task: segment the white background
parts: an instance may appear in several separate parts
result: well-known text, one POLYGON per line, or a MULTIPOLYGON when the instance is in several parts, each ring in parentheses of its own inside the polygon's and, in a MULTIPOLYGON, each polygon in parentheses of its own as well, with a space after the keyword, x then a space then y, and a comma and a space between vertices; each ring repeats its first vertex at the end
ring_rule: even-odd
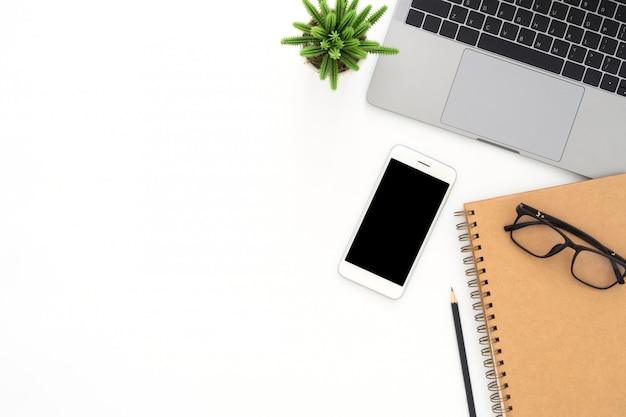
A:
MULTIPOLYGON (((366 103, 365 94, 377 57, 367 58, 359 72, 342 76, 336 93, 302 62, 296 47, 280 45, 280 38, 298 34, 290 23, 308 19, 300 1, 240 2, 113 0, 105 2, 4 0, 0 9, 0 415, 8 417, 37 416, 414 416, 467 416, 467 407, 449 303, 451 285, 459 298, 479 417, 491 415, 473 316, 453 213, 463 202, 581 180, 579 176, 376 108, 366 103), (399 142, 455 167, 459 178, 405 295, 395 302, 340 277, 335 268, 389 149, 399 142)), ((369 32, 369 37, 382 42, 391 12, 369 32)))

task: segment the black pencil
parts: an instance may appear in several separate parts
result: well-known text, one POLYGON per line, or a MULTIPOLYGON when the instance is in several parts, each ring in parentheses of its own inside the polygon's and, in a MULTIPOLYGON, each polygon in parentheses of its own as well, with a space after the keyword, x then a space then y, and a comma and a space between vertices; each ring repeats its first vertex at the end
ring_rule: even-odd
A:
POLYGON ((463 335, 460 318, 457 299, 452 288, 451 289, 451 305, 454 322, 456 333, 458 347, 465 386, 466 394, 470 417, 476 417, 476 413, 471 384, 463 335))

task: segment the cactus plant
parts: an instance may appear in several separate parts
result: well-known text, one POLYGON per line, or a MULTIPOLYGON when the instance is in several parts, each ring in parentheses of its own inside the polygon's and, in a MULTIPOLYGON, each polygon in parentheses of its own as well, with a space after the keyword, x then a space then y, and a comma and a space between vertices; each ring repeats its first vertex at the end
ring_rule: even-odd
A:
POLYGON ((357 12, 358 0, 353 0, 349 3, 345 0, 336 0, 335 8, 331 9, 325 0, 318 0, 319 7, 315 7, 309 0, 302 0, 305 8, 310 16, 309 23, 294 22, 293 26, 302 32, 301 36, 286 37, 281 40, 282 44, 302 46, 299 54, 318 69, 320 80, 330 79, 331 90, 336 90, 338 82, 338 73, 348 69, 359 71, 358 61, 366 58, 368 53, 389 55, 399 53, 398 49, 384 46, 375 41, 367 40, 366 33, 382 16, 387 9, 386 5, 371 14, 373 6, 369 5, 357 12))

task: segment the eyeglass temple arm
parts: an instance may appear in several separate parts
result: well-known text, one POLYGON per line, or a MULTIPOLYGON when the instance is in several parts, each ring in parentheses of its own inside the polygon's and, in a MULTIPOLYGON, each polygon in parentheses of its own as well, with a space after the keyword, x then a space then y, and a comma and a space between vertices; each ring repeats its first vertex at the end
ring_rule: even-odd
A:
POLYGON ((520 210, 535 217, 542 216, 542 218, 548 221, 556 226, 573 234, 600 249, 607 254, 621 261, 626 263, 626 260, 615 252, 610 249, 591 236, 579 229, 544 212, 541 212, 521 202, 517 209, 520 214, 520 210))

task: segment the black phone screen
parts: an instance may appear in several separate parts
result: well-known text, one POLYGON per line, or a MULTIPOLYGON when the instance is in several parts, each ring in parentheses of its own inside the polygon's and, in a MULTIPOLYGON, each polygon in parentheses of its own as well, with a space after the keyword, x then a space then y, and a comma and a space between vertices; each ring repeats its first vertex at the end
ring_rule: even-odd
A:
POLYGON ((406 280, 450 184, 392 158, 387 167, 346 256, 346 261, 395 283, 402 286, 406 280))

